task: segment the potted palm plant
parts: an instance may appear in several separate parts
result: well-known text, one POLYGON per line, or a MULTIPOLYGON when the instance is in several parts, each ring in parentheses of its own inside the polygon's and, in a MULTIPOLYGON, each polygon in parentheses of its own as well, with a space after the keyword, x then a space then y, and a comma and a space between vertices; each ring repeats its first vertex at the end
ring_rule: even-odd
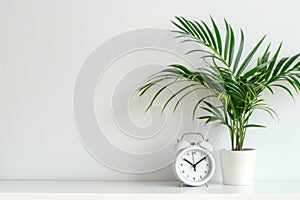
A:
POLYGON ((150 109, 157 98, 164 90, 173 85, 183 81, 189 82, 189 84, 184 86, 180 85, 179 90, 167 99, 162 109, 164 110, 174 97, 179 97, 177 102, 174 107, 174 112, 181 100, 197 90, 197 88, 205 88, 211 93, 198 100, 194 107, 193 114, 193 118, 205 120, 206 123, 215 123, 226 126, 230 136, 231 150, 220 150, 221 165, 224 184, 235 185, 252 185, 256 153, 256 149, 249 149, 244 147, 244 141, 248 129, 252 127, 265 127, 261 124, 251 123, 251 118, 255 110, 263 110, 273 116, 277 114, 266 103, 262 95, 264 91, 268 91, 274 94, 274 88, 280 88, 284 90, 293 97, 292 90, 299 91, 300 87, 300 63, 297 59, 300 54, 289 57, 280 57, 279 55, 282 45, 281 43, 272 55, 270 48, 270 44, 263 48, 262 44, 266 36, 262 37, 249 53, 244 56, 244 34, 241 28, 238 40, 235 35, 232 26, 224 19, 224 29, 225 37, 221 37, 221 32, 217 25, 212 17, 210 18, 211 26, 203 21, 194 21, 188 20, 183 17, 176 17, 176 21, 171 21, 178 29, 173 31, 178 34, 178 38, 183 38, 183 42, 194 42, 199 45, 199 49, 193 49, 186 53, 199 53, 202 55, 198 64, 206 67, 199 67, 191 70, 190 66, 184 66, 180 64, 171 64, 161 71, 149 77, 147 81, 139 90, 141 96, 147 92, 153 86, 159 84, 164 84, 155 94, 146 110, 150 109), (199 116, 195 116, 197 108, 205 111, 199 116), (212 97, 217 99, 217 104, 211 102, 212 97), (260 49, 262 49, 260 56, 255 56, 260 49))

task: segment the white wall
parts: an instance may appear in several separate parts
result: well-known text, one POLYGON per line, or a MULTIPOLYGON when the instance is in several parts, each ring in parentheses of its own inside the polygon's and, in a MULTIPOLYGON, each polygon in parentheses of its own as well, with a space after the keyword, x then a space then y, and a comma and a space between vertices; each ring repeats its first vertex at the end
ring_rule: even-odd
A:
MULTIPOLYGON (((130 30, 151 27, 171 29, 173 25, 169 22, 176 14, 195 19, 206 19, 211 13, 219 23, 224 17, 235 27, 243 27, 246 34, 246 45, 251 46, 264 34, 268 33, 268 40, 276 44, 284 40, 283 53, 289 55, 300 51, 300 28, 297 23, 300 16, 298 10, 300 3, 294 0, 278 1, 267 0, 263 1, 255 0, 250 1, 194 0, 181 1, 177 0, 161 0, 141 1, 137 0, 119 1, 115 0, 105 1, 92 1, 78 0, 74 1, 18 0, 0 0, 0 7, 0 109, 0 179, 174 179, 170 167, 156 172, 138 175, 123 173, 110 169, 96 161, 86 150, 81 143, 75 128, 72 103, 73 91, 77 76, 84 62, 96 48, 111 37, 130 30)), ((300 140, 298 116, 300 112, 300 97, 295 97, 295 103, 284 93, 278 91, 277 96, 265 95, 280 117, 280 123, 275 122, 263 115, 256 115, 255 122, 260 120, 269 126, 265 130, 253 130, 248 134, 246 145, 258 149, 256 180, 293 180, 300 179, 299 169, 300 165, 298 145, 300 140)), ((223 134, 215 149, 229 146, 227 135, 223 134)), ((214 179, 220 179, 219 167, 214 179)))

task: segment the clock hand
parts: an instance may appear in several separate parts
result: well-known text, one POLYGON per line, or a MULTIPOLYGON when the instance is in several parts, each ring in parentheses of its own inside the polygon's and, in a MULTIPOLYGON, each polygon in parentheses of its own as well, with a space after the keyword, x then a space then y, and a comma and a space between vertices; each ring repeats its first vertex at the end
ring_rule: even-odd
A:
POLYGON ((193 166, 192 164, 194 171, 195 173, 196 171, 196 167, 193 153, 192 151, 192 156, 193 166))
POLYGON ((207 158, 205 157, 201 159, 196 163, 194 165, 196 168, 196 165, 203 161, 203 160, 207 158))
POLYGON ((182 159, 191 165, 193 166, 195 165, 186 159, 182 159))
POLYGON ((193 165, 195 163, 194 159, 194 155, 192 151, 192 157, 193 165))

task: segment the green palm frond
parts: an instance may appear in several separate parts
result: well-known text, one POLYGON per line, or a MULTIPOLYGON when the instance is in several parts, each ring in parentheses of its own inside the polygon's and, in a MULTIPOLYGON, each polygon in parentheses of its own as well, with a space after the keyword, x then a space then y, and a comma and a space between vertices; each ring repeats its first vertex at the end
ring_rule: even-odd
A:
POLYGON ((242 150, 245 136, 247 128, 260 128, 264 125, 250 123, 251 117, 255 110, 263 110, 273 117, 278 115, 267 105, 262 97, 262 93, 265 89, 273 93, 274 88, 280 88, 286 91, 289 95, 293 97, 293 89, 297 94, 300 90, 300 61, 298 61, 300 54, 289 57, 279 57, 282 45, 280 44, 273 55, 270 50, 271 44, 267 45, 261 56, 257 56, 257 62, 253 62, 259 49, 261 49, 266 36, 263 36, 250 51, 249 53, 244 55, 244 33, 241 28, 239 32, 239 37, 236 36, 232 27, 225 19, 224 22, 224 32, 225 37, 223 39, 221 30, 217 25, 214 19, 210 17, 210 25, 201 20, 200 22, 188 20, 183 17, 175 17, 176 21, 171 21, 177 29, 173 31, 182 42, 195 42, 203 48, 189 50, 186 54, 192 54, 201 53, 200 61, 209 68, 195 68, 192 70, 188 67, 178 64, 171 64, 161 71, 149 77, 148 81, 139 89, 141 97, 154 86, 159 84, 163 84, 153 97, 146 110, 147 112, 151 107, 158 96, 162 94, 165 89, 180 82, 188 82, 166 100, 163 106, 162 113, 174 98, 178 97, 175 105, 172 111, 175 111, 182 100, 192 93, 201 89, 205 89, 211 92, 209 95, 200 98, 196 103, 194 107, 192 117, 203 120, 207 123, 215 123, 224 125, 228 127, 231 139, 232 150, 242 150), (207 101, 212 98, 219 100, 218 106, 207 101), (206 112, 200 116, 196 118, 196 111, 200 109, 206 112))

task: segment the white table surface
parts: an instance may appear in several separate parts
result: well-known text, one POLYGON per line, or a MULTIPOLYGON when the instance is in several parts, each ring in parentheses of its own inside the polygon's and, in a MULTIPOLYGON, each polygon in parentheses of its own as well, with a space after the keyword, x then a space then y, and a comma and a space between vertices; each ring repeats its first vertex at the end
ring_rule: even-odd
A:
POLYGON ((102 199, 170 199, 174 200, 179 199, 199 199, 203 200, 208 199, 294 199, 300 199, 300 181, 263 181, 257 182, 252 186, 226 186, 219 183, 210 183, 209 187, 178 187, 178 182, 174 181, 0 181, 0 200, 5 199, 62 199, 66 200, 71 199, 86 199, 84 200, 102 199))

